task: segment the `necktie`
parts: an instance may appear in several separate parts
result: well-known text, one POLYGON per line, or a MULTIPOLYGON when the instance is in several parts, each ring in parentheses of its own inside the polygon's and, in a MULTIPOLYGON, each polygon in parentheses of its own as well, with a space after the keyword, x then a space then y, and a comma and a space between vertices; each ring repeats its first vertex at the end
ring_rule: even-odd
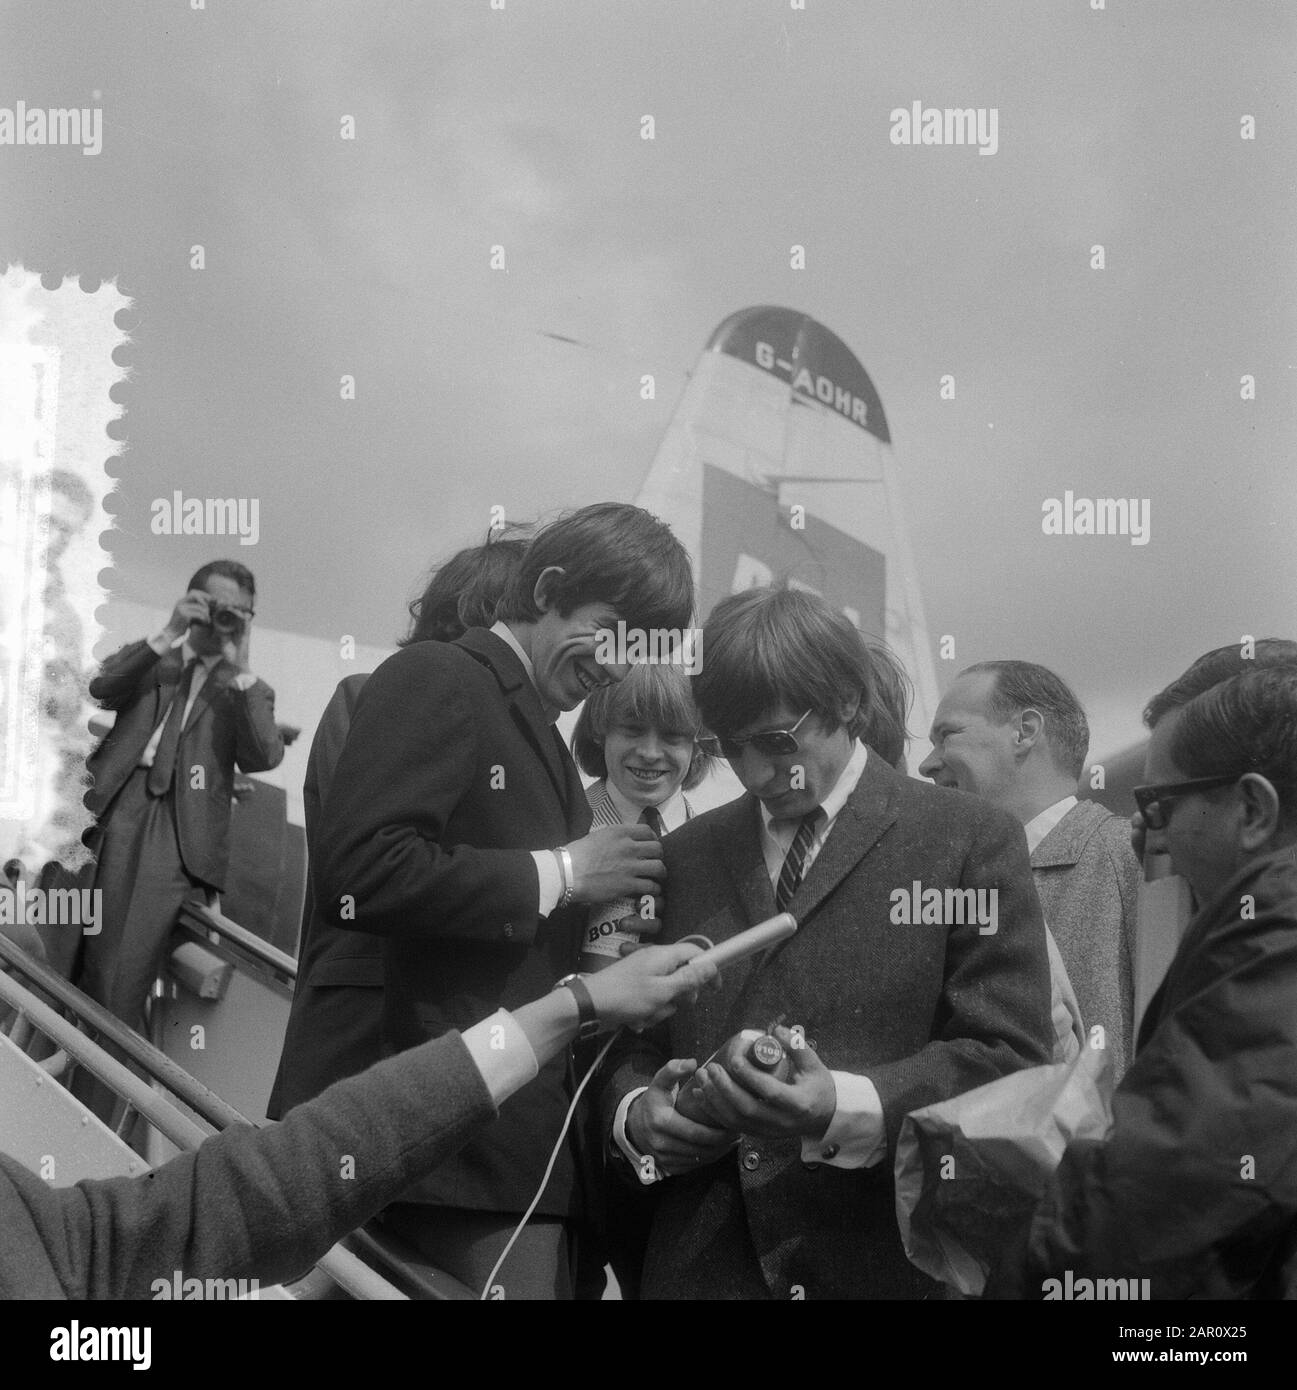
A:
POLYGON ((198 659, 193 657, 186 665, 174 693, 165 724, 147 779, 147 789, 152 796, 162 796, 170 789, 184 720, 184 714, 198 659))
POLYGON ((641 812, 640 823, 648 826, 659 840, 663 838, 666 831, 660 814, 655 807, 647 807, 641 812))
POLYGON ((786 909, 802 879, 805 860, 816 833, 817 827, 824 815, 822 808, 817 807, 802 819, 799 828, 786 856, 776 886, 776 905, 780 913, 786 909))

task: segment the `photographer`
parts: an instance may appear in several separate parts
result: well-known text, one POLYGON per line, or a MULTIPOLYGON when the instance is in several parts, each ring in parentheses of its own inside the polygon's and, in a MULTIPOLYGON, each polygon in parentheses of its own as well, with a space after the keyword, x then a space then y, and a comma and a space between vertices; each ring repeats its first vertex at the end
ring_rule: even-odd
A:
POLYGON ((234 773, 271 770, 283 759, 283 744, 274 721, 274 692, 249 670, 249 641, 256 597, 253 575, 237 562, 218 560, 199 568, 163 630, 149 640, 130 644, 107 659, 90 685, 90 695, 117 715, 114 727, 87 762, 95 781, 85 801, 98 820, 91 842, 98 858, 94 887, 102 892, 101 933, 82 937, 82 951, 70 974, 74 983, 132 1027, 141 1027, 148 992, 182 901, 223 889, 229 858, 229 827, 234 773))

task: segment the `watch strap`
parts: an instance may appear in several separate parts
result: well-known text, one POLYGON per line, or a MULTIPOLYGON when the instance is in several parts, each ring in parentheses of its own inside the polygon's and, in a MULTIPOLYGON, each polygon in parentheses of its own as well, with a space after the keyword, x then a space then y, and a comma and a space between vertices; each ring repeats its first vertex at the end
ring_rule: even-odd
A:
POLYGON ((583 978, 578 974, 570 974, 558 982, 558 987, 567 987, 577 1000, 579 1021, 578 1039, 583 1041, 596 1037, 600 1030, 600 1022, 593 999, 583 978))

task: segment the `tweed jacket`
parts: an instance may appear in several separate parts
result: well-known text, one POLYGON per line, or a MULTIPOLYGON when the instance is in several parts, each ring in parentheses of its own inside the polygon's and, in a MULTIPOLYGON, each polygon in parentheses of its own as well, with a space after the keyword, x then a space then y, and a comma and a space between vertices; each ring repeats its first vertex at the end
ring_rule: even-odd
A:
POLYGON ((1129 843, 1129 824, 1093 801, 1079 801, 1045 837, 1031 855, 1031 867, 1047 925, 1055 938, 1078 1002, 1086 1030, 1101 1024, 1114 1067, 1114 1080, 1120 1080, 1132 1053, 1134 1005, 1133 966, 1135 950, 1136 906, 1141 869, 1129 843))
MULTIPOLYGON (((761 1285, 775 1298, 906 1298, 932 1296, 937 1288, 907 1262, 896 1225, 891 1157, 905 1113, 1021 1068, 1049 1062, 1053 1043, 1047 944, 1020 823, 982 799, 906 779, 873 754, 789 907, 801 929, 767 957, 739 963, 725 972, 720 992, 706 991, 656 1030, 628 1043, 610 1058, 613 1074, 601 1097, 606 1133, 622 1096, 648 1083, 667 1058, 704 1058, 742 1027, 763 1027, 780 1013, 803 1030, 828 1069, 866 1075, 879 1093, 886 1131, 887 1157, 867 1169, 803 1163, 801 1140, 742 1136, 737 1149, 697 1173, 665 1179, 650 1241, 643 1291, 646 1298, 668 1297, 682 1284, 722 1300, 761 1285), (894 924, 893 891, 909 893, 916 882, 925 887, 996 890, 999 921, 992 935, 973 924, 894 924), (741 1198, 745 1237, 733 1239, 735 1187, 741 1198)), ((748 794, 675 830, 664 842, 668 879, 663 941, 701 932, 717 943, 776 912, 773 892, 761 851, 758 802, 748 794)))

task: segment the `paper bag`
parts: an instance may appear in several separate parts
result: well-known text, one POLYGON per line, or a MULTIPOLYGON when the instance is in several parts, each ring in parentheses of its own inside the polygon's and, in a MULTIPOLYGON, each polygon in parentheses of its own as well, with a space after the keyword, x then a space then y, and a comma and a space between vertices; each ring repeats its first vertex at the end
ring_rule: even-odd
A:
POLYGON ((1086 1047, 1071 1061, 1019 1071, 951 1099, 910 1113, 901 1124, 895 1160, 897 1218, 906 1254, 919 1269, 966 1295, 981 1295, 989 1271, 1014 1236, 1028 1222, 1067 1145, 1074 1139, 1101 1139, 1111 1125, 1111 1065, 1106 1050, 1086 1047))

